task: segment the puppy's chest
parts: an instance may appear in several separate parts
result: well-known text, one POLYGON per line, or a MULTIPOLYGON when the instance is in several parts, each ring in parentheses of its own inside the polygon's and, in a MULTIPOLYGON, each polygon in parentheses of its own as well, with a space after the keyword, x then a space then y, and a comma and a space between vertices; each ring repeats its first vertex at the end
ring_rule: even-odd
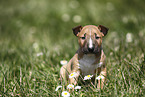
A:
POLYGON ((95 75, 95 72, 96 68, 100 67, 101 64, 97 62, 96 63, 96 59, 95 55, 84 55, 82 59, 79 60, 79 68, 80 68, 82 73, 84 76, 90 74, 95 75))

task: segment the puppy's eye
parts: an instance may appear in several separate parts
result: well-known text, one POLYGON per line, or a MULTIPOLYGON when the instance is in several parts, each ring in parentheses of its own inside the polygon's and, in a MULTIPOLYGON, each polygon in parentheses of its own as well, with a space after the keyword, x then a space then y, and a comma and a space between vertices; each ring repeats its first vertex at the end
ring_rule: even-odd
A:
POLYGON ((97 36, 94 38, 98 39, 101 38, 97 36))
POLYGON ((100 37, 99 38, 95 32, 95 39, 99 39, 100 37))
POLYGON ((85 39, 85 37, 80 37, 83 39, 85 39))

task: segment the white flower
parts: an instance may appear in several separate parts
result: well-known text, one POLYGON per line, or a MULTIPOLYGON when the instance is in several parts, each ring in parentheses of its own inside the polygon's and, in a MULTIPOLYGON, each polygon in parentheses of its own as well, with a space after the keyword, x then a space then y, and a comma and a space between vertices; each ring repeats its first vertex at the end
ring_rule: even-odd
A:
POLYGON ((70 7, 74 9, 78 8, 80 4, 79 3, 77 0, 71 0, 69 4, 70 7))
POLYGON ((81 86, 76 86, 75 89, 81 89, 81 86))
POLYGON ((98 76, 96 79, 98 80, 103 79, 104 79, 104 76, 98 76))
POLYGON ((84 80, 88 80, 92 78, 94 76, 92 75, 88 75, 84 77, 84 80))
POLYGON ((124 16, 122 19, 123 23, 126 23, 124 24, 128 23, 128 19, 129 21, 128 17, 124 16))
POLYGON ((59 88, 62 88, 62 86, 56 86, 58 87, 54 90, 57 91, 58 91, 59 88))
POLYGON ((74 85, 70 84, 66 87, 69 89, 73 89, 74 87, 74 85))
POLYGON ((73 22, 76 23, 80 23, 82 19, 82 17, 78 15, 75 15, 73 18, 73 22))
POLYGON ((74 72, 70 74, 69 77, 69 78, 73 78, 76 77, 77 73, 75 72, 74 72))
POLYGON ((38 55, 36 56, 40 56, 44 54, 41 52, 36 54, 38 55))
POLYGON ((117 46, 113 49, 116 51, 118 51, 120 47, 118 46, 117 46))
POLYGON ((64 65, 68 63, 66 60, 62 60, 60 61, 61 65, 64 65))
POLYGON ((33 46, 33 48, 37 49, 39 47, 38 43, 34 43, 33 46))
POLYGON ((132 36, 132 34, 131 33, 127 33, 126 36, 126 42, 128 42, 128 43, 133 41, 132 36))
POLYGON ((37 43, 33 43, 33 47, 37 53, 39 50, 39 44, 37 43))
POLYGON ((63 97, 69 97, 70 95, 70 93, 66 91, 63 91, 62 94, 63 97))
POLYGON ((68 22, 70 19, 70 15, 68 14, 64 14, 62 15, 62 19, 64 22, 68 22))

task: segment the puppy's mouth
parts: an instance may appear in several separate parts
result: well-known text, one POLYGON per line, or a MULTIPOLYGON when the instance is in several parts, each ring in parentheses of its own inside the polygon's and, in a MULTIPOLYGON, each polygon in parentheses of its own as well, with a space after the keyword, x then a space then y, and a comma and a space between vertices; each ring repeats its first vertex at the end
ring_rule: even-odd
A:
POLYGON ((95 48, 82 48, 82 52, 85 54, 96 54, 100 53, 101 49, 102 48, 97 47, 95 48))

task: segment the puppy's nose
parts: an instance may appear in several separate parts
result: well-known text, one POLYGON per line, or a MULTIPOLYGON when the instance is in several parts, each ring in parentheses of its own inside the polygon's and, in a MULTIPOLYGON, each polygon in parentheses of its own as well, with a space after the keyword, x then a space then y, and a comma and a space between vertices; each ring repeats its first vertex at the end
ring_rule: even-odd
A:
POLYGON ((94 47, 90 48, 88 48, 89 53, 90 52, 93 52, 94 51, 94 47))

